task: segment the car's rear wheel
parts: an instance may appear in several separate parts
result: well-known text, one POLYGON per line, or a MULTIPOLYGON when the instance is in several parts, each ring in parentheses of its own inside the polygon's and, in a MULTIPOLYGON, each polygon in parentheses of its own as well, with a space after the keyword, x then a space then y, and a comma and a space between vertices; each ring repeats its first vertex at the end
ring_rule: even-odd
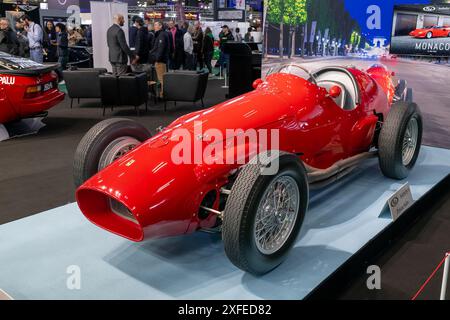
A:
POLYGON ((431 39, 433 36, 432 32, 428 32, 426 35, 427 39, 431 39))
POLYGON ((222 234, 225 251, 231 262, 241 269, 257 275, 267 273, 284 261, 290 249, 294 244, 301 227, 308 203, 308 186, 305 169, 298 157, 294 155, 280 152, 279 157, 275 160, 279 161, 279 171, 274 175, 264 175, 262 172, 265 166, 261 164, 248 164, 242 169, 233 185, 225 207, 222 228, 222 234))
POLYGON ((450 31, 448 34, 448 37, 450 37, 450 31))
POLYGON ((120 118, 112 118, 100 122, 91 128, 85 135, 80 142, 76 150, 74 159, 73 170, 74 182, 77 187, 84 183, 85 181, 110 164, 121 157, 144 141, 151 137, 150 132, 142 125, 130 119, 120 118))
POLYGON ((379 161, 380 167, 384 175, 390 178, 397 179, 403 179, 407 177, 410 171, 414 166, 418 157, 421 145, 423 124, 419 108, 415 103, 405 101, 394 104, 383 124, 378 141, 379 155, 379 161))

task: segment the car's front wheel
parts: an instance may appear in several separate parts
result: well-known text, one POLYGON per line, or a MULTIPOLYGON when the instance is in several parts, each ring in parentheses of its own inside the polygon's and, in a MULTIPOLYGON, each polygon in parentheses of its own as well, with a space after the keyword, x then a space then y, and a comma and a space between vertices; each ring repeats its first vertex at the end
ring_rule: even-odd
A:
POLYGON ((279 164, 279 171, 273 175, 263 175, 264 165, 260 164, 248 164, 242 169, 233 185, 226 204, 223 218, 222 233, 225 251, 231 262, 244 271, 259 275, 269 272, 283 262, 294 243, 301 227, 308 203, 308 184, 305 169, 298 156, 281 152, 278 158, 279 164))
POLYGON ((391 109, 386 119, 383 124, 378 141, 379 155, 379 161, 380 167, 384 175, 390 178, 397 179, 403 179, 407 177, 410 171, 414 166, 418 157, 421 145, 423 124, 420 110, 416 104, 408 101, 403 101, 394 104, 391 109))
POLYGON ((78 187, 95 174, 152 136, 145 127, 133 120, 124 118, 112 118, 100 122, 91 128, 85 135, 80 142, 76 150, 74 158, 73 168, 74 184, 78 187))
POLYGON ((428 38, 426 39, 431 39, 433 36, 432 32, 428 32, 426 36, 428 38))

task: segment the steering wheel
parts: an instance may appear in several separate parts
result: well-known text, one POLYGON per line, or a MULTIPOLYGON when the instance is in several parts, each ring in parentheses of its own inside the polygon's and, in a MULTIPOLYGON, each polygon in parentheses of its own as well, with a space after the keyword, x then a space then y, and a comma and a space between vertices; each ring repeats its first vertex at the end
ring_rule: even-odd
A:
POLYGON ((272 74, 273 73, 283 73, 292 74, 296 75, 296 74, 287 70, 285 71, 283 70, 293 67, 297 68, 306 73, 309 77, 307 80, 311 82, 316 85, 317 85, 317 81, 314 74, 313 74, 305 68, 297 64, 293 64, 292 63, 288 64, 284 64, 277 67, 275 67, 271 68, 267 74, 268 75, 272 74))

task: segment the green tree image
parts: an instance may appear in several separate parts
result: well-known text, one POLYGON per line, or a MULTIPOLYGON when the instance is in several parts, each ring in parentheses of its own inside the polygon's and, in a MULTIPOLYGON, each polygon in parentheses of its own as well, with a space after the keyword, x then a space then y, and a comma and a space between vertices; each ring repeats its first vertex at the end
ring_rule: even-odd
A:
MULTIPOLYGON (((288 25, 290 25, 290 35, 289 40, 291 44, 291 50, 289 54, 289 58, 295 54, 295 47, 296 29, 299 27, 303 27, 307 20, 306 0, 285 0, 285 8, 283 18, 283 22, 288 25)), ((301 40, 303 46, 304 42, 303 36, 301 40)), ((304 50, 302 47, 302 57, 304 50)))
POLYGON ((320 33, 323 37, 327 28, 329 30, 327 39, 330 44, 333 40, 338 41, 342 44, 353 44, 353 48, 365 44, 366 40, 361 35, 361 29, 357 21, 351 17, 345 6, 344 0, 266 0, 267 16, 266 29, 270 34, 266 42, 266 45, 274 47, 274 39, 278 40, 279 55, 282 60, 285 47, 287 43, 289 48, 289 56, 294 55, 296 47, 301 47, 302 57, 305 52, 304 44, 306 40, 310 45, 308 46, 310 55, 313 51, 313 43, 321 42, 323 39, 308 39, 311 32, 311 26, 314 21, 316 22, 316 35, 320 33), (298 37, 299 30, 304 30, 306 25, 307 32, 298 37), (351 39, 353 32, 357 32, 360 37, 351 39), (295 43, 300 40, 300 46, 295 43), (289 25, 289 29, 285 28, 289 25), (287 37, 289 41, 285 41, 287 37))

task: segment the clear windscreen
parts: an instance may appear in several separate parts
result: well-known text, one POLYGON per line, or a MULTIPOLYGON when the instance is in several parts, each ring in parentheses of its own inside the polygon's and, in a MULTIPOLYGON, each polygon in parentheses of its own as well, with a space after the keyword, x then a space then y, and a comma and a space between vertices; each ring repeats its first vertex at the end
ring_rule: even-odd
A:
POLYGON ((277 73, 282 73, 294 75, 304 79, 308 81, 311 81, 312 77, 311 73, 305 68, 299 65, 295 64, 283 64, 285 65, 281 65, 270 68, 266 76, 277 73))

